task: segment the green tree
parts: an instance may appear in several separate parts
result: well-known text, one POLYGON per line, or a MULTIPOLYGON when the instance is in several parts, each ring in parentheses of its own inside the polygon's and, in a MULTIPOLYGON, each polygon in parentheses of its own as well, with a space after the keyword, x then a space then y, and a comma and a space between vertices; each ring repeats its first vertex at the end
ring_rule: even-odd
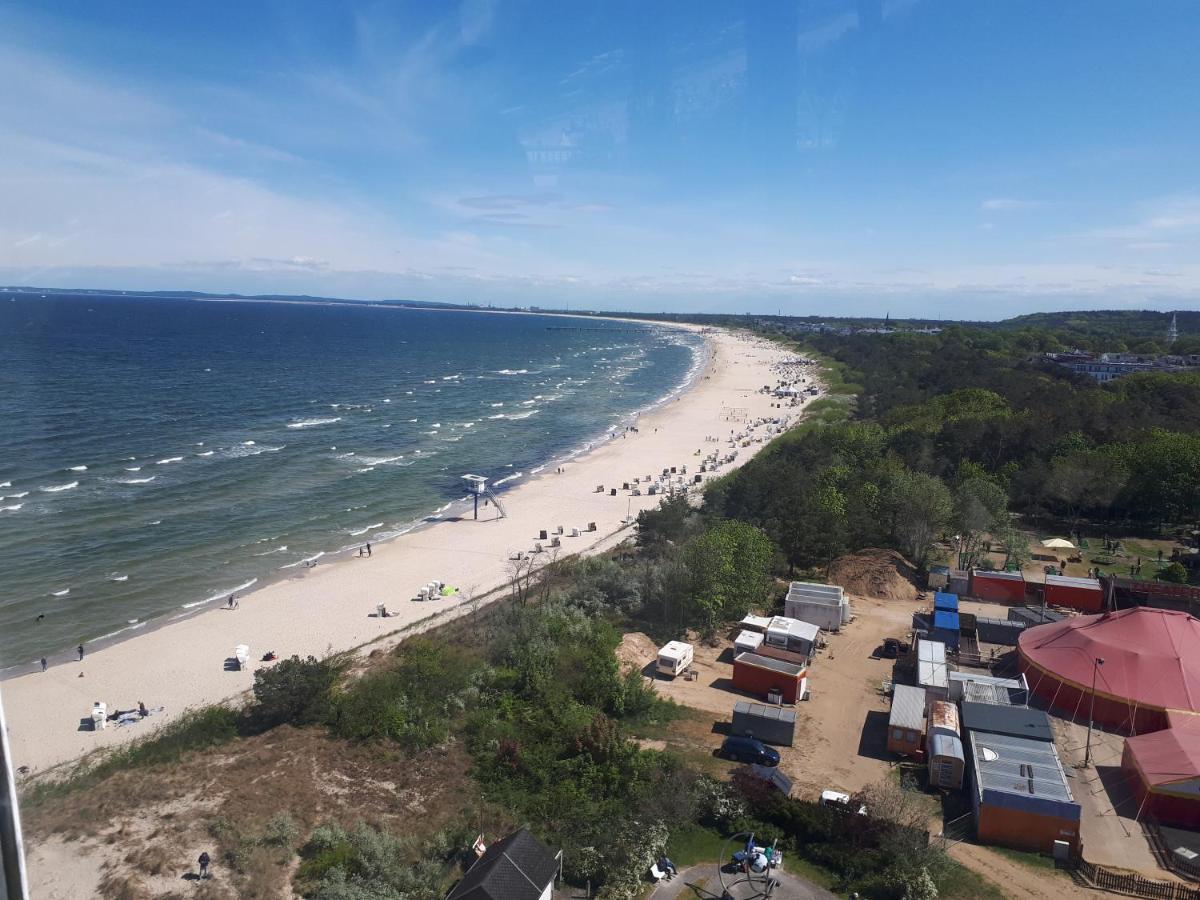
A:
POLYGON ((954 514, 954 499, 948 487, 935 476, 902 468, 891 473, 887 480, 883 503, 894 540, 906 556, 920 567, 927 565, 932 546, 938 535, 951 521, 954 514))
POLYGON ((712 633, 720 622, 740 618, 755 604, 761 603, 766 596, 774 547, 769 538, 759 529, 742 522, 726 521, 716 525, 686 544, 683 558, 691 576, 691 596, 695 612, 695 624, 707 633, 712 633))

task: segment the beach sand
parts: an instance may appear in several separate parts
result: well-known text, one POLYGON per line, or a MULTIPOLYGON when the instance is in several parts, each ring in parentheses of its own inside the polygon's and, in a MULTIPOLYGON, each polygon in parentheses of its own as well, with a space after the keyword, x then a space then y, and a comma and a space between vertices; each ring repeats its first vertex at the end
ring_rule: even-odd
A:
MULTIPOLYGON (((500 495, 508 517, 498 519, 494 506, 480 506, 480 520, 445 520, 373 547, 372 558, 344 557, 242 596, 238 610, 213 609, 90 652, 81 663, 64 663, 1 683, 14 763, 36 774, 95 750, 144 736, 190 707, 228 700, 248 691, 266 650, 286 657, 393 644, 412 632, 507 595, 512 553, 531 550, 542 531, 564 526, 561 555, 602 551, 632 535, 625 516, 658 505, 662 496, 632 497, 621 485, 676 465, 696 474, 703 455, 730 453, 729 431, 744 432, 758 418, 786 417, 795 425, 803 408, 776 408, 777 399, 760 390, 798 372, 779 374, 778 365, 794 357, 777 345, 741 334, 707 329, 708 365, 688 390, 638 419, 636 432, 599 442, 592 450, 564 464, 561 474, 556 463, 500 495), (109 711, 135 709, 139 700, 165 711, 131 726, 90 730, 92 702, 104 701, 109 711), (461 590, 455 597, 419 602, 412 600, 420 586, 436 578, 461 590), (238 644, 249 644, 251 664, 239 672, 226 664, 238 644), (375 616, 378 603, 386 603, 389 618, 375 616)), ((722 466, 718 475, 744 463, 770 439, 767 425, 760 425, 732 465, 722 466)))

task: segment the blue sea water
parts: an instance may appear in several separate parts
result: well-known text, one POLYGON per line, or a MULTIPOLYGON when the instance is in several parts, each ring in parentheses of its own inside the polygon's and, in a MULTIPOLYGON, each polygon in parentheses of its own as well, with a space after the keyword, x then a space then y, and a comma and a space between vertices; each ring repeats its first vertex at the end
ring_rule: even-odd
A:
POLYGON ((0 668, 17 664, 162 617, 178 615, 286 575, 307 560, 325 560, 350 547, 402 533, 462 497, 459 477, 469 472, 487 475, 503 488, 599 438, 625 418, 678 390, 698 365, 699 338, 660 326, 586 319, 356 305, 213 301, 0 292, 0 668))

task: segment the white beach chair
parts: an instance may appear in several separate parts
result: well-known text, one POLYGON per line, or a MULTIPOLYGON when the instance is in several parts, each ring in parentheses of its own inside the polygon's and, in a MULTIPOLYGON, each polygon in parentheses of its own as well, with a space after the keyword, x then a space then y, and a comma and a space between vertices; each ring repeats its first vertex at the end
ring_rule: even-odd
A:
POLYGON ((235 647, 234 656, 237 662, 239 670, 245 669, 249 662, 250 658, 250 649, 248 644, 240 644, 235 647))
POLYGON ((106 703, 102 702, 94 702, 91 714, 92 724, 93 730, 102 730, 106 728, 107 718, 107 710, 106 703))

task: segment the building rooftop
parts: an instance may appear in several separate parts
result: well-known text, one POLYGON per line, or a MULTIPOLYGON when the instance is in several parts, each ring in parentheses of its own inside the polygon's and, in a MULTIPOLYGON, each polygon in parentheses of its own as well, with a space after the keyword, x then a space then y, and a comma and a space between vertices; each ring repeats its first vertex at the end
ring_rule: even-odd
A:
POLYGON ((743 714, 780 721, 787 723, 794 724, 796 720, 796 713, 794 709, 771 704, 763 704, 746 701, 738 701, 734 707, 734 713, 743 714))
POLYGON ((551 884, 558 869, 558 859, 526 829, 522 828, 502 840, 492 844, 472 866, 447 896, 447 900, 539 900, 546 887, 551 884))
POLYGON ((1064 771, 1053 743, 1003 735, 970 731, 969 737, 976 790, 981 797, 987 791, 1068 802, 1074 802, 1064 771))
POLYGON ((764 669, 768 669, 789 676, 796 676, 801 675, 806 671, 803 666, 762 656, 754 653, 744 652, 735 656, 735 663, 740 663, 764 669))
POLYGON ((1005 735, 1046 742, 1053 742, 1053 737, 1049 717, 1040 710, 1019 706, 998 705, 986 703, 962 702, 962 723, 966 730, 1005 735))
POLYGON ((1098 579, 1070 576, 1049 574, 1045 576, 1045 583, 1049 585, 1087 589, 1098 591, 1102 590, 1098 579))
POLYGON ((924 725, 926 702, 926 692, 924 688, 910 685, 898 684, 894 686, 889 723, 889 727, 900 727, 920 731, 924 731, 924 725))

